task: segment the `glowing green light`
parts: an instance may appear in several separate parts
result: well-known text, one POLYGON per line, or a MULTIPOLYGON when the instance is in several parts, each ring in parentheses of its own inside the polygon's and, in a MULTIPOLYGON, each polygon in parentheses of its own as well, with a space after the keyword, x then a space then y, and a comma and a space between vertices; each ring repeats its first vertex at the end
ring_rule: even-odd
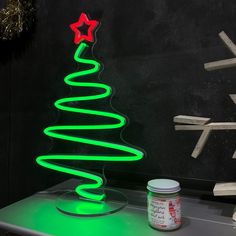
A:
POLYGON ((114 129, 123 127, 125 124, 125 118, 120 115, 109 112, 73 107, 69 105, 72 102, 81 102, 101 99, 111 95, 111 88, 105 84, 97 83, 78 82, 75 78, 89 75, 99 72, 100 65, 97 61, 88 59, 80 58, 81 55, 88 45, 83 42, 79 44, 74 56, 74 61, 91 66, 92 68, 72 73, 66 76, 64 80, 67 85, 88 88, 90 87, 102 89, 103 92, 96 95, 64 98, 60 99, 55 102, 55 106, 59 109, 69 112, 78 113, 115 119, 116 123, 109 124, 83 125, 67 125, 47 127, 43 132, 48 136, 54 138, 96 146, 123 151, 127 155, 65 155, 67 154, 59 155, 47 155, 39 156, 36 160, 39 165, 54 170, 89 179, 96 183, 84 184, 77 186, 75 190, 78 195, 93 200, 101 201, 106 196, 103 194, 96 194, 88 191, 90 189, 96 189, 102 186, 103 182, 102 178, 94 174, 88 173, 84 171, 78 170, 52 163, 49 160, 78 160, 101 161, 135 161, 139 160, 143 157, 143 153, 137 149, 118 144, 86 138, 79 137, 68 134, 61 133, 66 130, 95 130, 114 129))

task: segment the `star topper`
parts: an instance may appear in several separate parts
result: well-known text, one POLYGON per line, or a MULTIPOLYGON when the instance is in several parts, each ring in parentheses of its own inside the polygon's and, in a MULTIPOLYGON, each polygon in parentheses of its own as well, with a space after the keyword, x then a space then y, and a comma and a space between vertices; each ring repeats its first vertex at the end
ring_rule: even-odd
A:
POLYGON ((74 41, 75 44, 77 44, 81 42, 83 40, 85 40, 89 42, 93 42, 94 41, 94 37, 93 32, 97 25, 98 25, 98 21, 94 20, 89 20, 86 14, 82 12, 77 22, 70 24, 70 27, 75 34, 74 41), (87 34, 83 34, 79 28, 80 27, 84 25, 88 25, 87 34))

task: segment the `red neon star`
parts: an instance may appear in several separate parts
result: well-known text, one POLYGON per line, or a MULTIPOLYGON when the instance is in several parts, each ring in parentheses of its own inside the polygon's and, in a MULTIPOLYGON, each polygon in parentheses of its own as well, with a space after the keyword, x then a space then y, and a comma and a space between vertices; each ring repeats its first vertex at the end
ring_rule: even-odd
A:
POLYGON ((98 25, 98 21, 94 20, 89 20, 86 14, 82 12, 77 22, 70 24, 70 27, 75 34, 74 41, 75 44, 78 44, 80 41, 85 40, 89 42, 93 42, 94 40, 93 32, 97 25, 98 25), (79 29, 78 28, 84 25, 84 24, 88 26, 87 35, 81 33, 79 29))

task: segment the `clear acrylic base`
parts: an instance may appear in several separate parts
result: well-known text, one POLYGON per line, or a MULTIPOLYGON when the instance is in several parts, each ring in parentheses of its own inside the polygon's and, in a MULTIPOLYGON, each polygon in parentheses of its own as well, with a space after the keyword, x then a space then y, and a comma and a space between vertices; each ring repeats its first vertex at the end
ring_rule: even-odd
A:
POLYGON ((86 216, 90 217, 95 216, 101 216, 114 213, 120 210, 126 206, 128 202, 126 196, 124 195, 120 192, 116 190, 105 188, 101 190, 104 192, 106 196, 104 200, 102 201, 94 201, 83 198, 79 196, 76 192, 72 191, 65 192, 65 193, 58 197, 57 201, 56 202, 56 208, 61 212, 68 215, 75 216, 86 216))

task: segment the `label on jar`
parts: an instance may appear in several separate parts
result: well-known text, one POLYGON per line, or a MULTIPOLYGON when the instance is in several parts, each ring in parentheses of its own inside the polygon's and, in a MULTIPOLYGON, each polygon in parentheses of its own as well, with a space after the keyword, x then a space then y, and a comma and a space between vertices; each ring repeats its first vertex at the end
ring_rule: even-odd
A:
POLYGON ((177 196, 174 198, 170 198, 164 199, 152 196, 149 196, 148 201, 148 216, 150 225, 155 228, 164 230, 168 230, 175 229, 179 227, 181 223, 181 211, 180 198, 181 197, 177 196))

